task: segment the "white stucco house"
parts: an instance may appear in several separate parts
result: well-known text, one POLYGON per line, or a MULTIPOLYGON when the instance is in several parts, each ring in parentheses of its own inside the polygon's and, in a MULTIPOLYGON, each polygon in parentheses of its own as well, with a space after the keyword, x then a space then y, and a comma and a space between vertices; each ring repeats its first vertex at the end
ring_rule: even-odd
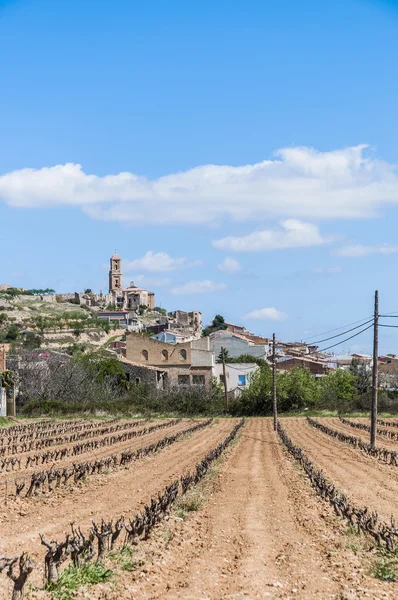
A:
MULTIPOLYGON (((250 384, 250 380, 252 376, 260 367, 255 363, 226 363, 225 367, 227 387, 227 392, 234 396, 239 396, 245 388, 247 388, 250 384)), ((213 376, 217 378, 217 382, 224 384, 223 371, 223 365, 216 363, 213 368, 213 376)))

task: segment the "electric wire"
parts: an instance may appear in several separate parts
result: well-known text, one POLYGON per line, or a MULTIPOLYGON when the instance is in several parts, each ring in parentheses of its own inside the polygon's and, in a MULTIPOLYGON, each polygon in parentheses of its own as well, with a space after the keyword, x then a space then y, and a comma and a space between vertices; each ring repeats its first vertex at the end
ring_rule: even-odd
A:
POLYGON ((368 316, 368 317, 350 323, 330 330, 325 331, 315 335, 308 338, 306 339, 313 340, 311 339, 317 338, 321 336, 326 335, 329 333, 333 333, 334 332, 350 326, 355 325, 359 323, 365 324, 366 321, 367 323, 369 319, 373 318, 372 316, 368 316))
MULTIPOLYGON (((373 327, 373 322, 365 328, 351 336, 340 341, 332 345, 317 351, 310 352, 309 354, 317 354, 325 351, 342 344, 345 342, 350 340, 354 338, 373 327)), ((308 354, 304 355, 308 357, 308 354)))
POLYGON ((311 345, 314 345, 319 344, 344 335, 362 327, 363 326, 373 322, 373 318, 363 323, 341 333, 324 339, 313 342, 311 342, 311 345))

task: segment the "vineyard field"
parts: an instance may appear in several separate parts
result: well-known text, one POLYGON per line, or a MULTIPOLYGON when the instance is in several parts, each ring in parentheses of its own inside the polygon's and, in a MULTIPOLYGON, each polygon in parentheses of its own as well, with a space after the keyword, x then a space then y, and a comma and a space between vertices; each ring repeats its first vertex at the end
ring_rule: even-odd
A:
MULTIPOLYGON (((92 598, 96 600, 142 599, 203 600, 317 599, 321 600, 398 599, 398 562, 395 556, 398 545, 398 467, 364 452, 354 439, 368 443, 368 433, 336 418, 310 419, 293 417, 280 419, 279 432, 275 432, 270 418, 228 419, 178 419, 123 421, 45 423, 0 430, 0 461, 17 456, 21 463, 6 463, 0 471, 0 600, 67 600, 92 598), (73 589, 62 588, 64 579, 74 570, 96 565, 105 575, 99 582, 83 581, 73 589), (26 575, 21 595, 16 594, 16 578, 26 575), (9 565, 13 558, 24 556, 22 561, 9 565)), ((378 445, 392 452, 398 451, 398 441, 379 434, 378 445)), ((387 423, 378 427, 398 431, 387 423)), ((351 421, 368 425, 368 420, 355 419, 351 421)))

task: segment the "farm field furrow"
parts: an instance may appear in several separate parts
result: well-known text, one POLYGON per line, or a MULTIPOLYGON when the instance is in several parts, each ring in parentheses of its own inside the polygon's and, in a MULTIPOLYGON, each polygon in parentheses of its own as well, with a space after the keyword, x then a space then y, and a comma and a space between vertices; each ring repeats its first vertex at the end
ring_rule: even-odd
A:
MULTIPOLYGON (((107 428, 106 424, 88 429, 84 431, 67 431, 61 434, 49 434, 37 440, 33 440, 33 443, 41 443, 47 441, 52 442, 47 446, 39 447, 25 450, 22 442, 10 443, 4 443, 0 448, 3 457, 11 457, 16 454, 24 458, 31 454, 39 453, 56 449, 60 446, 65 447, 71 447, 77 444, 94 441, 106 436, 119 435, 126 432, 141 429, 144 427, 154 424, 155 420, 150 420, 142 419, 142 422, 138 421, 120 421, 110 424, 109 427, 116 430, 107 433, 103 430, 107 428), (78 439, 68 440, 73 435, 78 436, 78 439), (10 448, 10 453, 6 452, 10 448)), ((29 440, 25 443, 29 444, 29 440)))
MULTIPOLYGON (((334 522, 330 507, 316 497, 301 473, 287 457, 272 427, 271 419, 249 419, 241 433, 241 439, 231 450, 219 476, 219 488, 210 498, 206 506, 183 524, 167 546, 162 548, 163 531, 151 541, 143 552, 146 564, 146 578, 123 576, 112 593, 107 591, 107 600, 132 597, 147 600, 182 600, 223 599, 252 600, 296 598, 302 600, 313 598, 320 600, 335 600, 339 598, 362 598, 361 594, 356 595, 354 590, 359 587, 376 595, 382 590, 391 590, 391 586, 372 580, 359 566, 356 556, 346 548, 346 540, 334 522)), ((394 598, 386 594, 383 598, 394 598)))
MULTIPOLYGON (((194 421, 188 420, 184 420, 178 424, 143 435, 126 441, 96 449, 73 456, 68 456, 61 460, 55 461, 48 464, 40 464, 37 466, 31 466, 14 471, 6 472, 0 474, 0 486, 7 480, 19 479, 35 472, 51 468, 52 464, 56 468, 62 468, 66 466, 71 466, 76 463, 99 459, 112 454, 117 454, 128 449, 138 449, 162 438, 166 435, 171 435, 188 427, 194 421)), ((25 454, 21 464, 25 464, 25 454)), ((156 422, 151 422, 146 426, 150 426, 156 422)), ((140 431, 140 427, 133 431, 140 431)))
MULTIPOLYGON (((89 528, 93 520, 118 518, 122 514, 130 514, 137 511, 166 485, 195 465, 206 453, 219 443, 239 420, 227 419, 201 430, 154 455, 147 457, 124 468, 119 468, 109 473, 88 478, 87 482, 67 491, 60 490, 43 498, 39 497, 28 500, 18 499, 1 508, 1 523, 7 523, 7 527, 1 527, 0 552, 13 553, 22 549, 30 552, 33 556, 42 555, 44 551, 40 546, 39 533, 44 533, 48 538, 54 539, 68 531, 70 522, 74 522, 83 528, 89 528)), ((138 438, 138 447, 147 443, 146 438, 138 438)), ((168 429, 157 432, 160 438, 167 434, 168 429)))
MULTIPOLYGON (((343 423, 347 426, 353 431, 362 431, 370 435, 370 426, 371 424, 370 419, 364 418, 356 418, 344 417, 347 423, 343 423), (359 428, 354 425, 366 426, 368 430, 359 428), (352 423, 352 425, 349 424, 352 423)), ((380 423, 377 423, 377 428, 378 432, 377 435, 380 440, 384 439, 388 440, 392 443, 398 444, 398 429, 396 428, 381 425, 380 423)))
POLYGON ((380 517, 386 521, 390 520, 391 514, 398 519, 398 474, 395 469, 361 453, 345 444, 330 437, 310 426, 305 419, 293 418, 281 419, 281 424, 292 441, 302 449, 318 468, 322 469, 326 477, 355 504, 359 506, 367 506, 372 510, 377 510, 380 517))
MULTIPOLYGON (((363 442, 368 443, 370 442, 370 434, 367 432, 359 429, 353 428, 343 423, 337 418, 323 418, 318 420, 323 424, 328 426, 336 430, 344 433, 358 438, 362 440, 363 442)), ((389 450, 396 451, 398 452, 398 441, 391 440, 384 436, 376 435, 376 445, 381 448, 385 448, 389 450)))

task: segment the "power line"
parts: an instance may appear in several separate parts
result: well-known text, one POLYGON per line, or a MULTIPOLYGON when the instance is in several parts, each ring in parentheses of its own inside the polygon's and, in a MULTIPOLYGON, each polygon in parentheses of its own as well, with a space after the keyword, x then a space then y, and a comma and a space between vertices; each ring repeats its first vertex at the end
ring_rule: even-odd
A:
MULTIPOLYGON (((320 353, 330 349, 339 345, 356 337, 366 331, 372 327, 373 327, 373 320, 372 318, 372 323, 365 328, 355 334, 336 343, 328 347, 309 353, 310 354, 320 353)), ((308 356, 308 353, 307 355, 304 356, 308 356)))
POLYGON ((355 325, 362 322, 364 326, 365 322, 369 322, 368 320, 374 317, 370 316, 367 317, 362 319, 330 330, 320 333, 307 339, 311 340, 312 339, 318 337, 322 335, 326 335, 329 333, 340 330, 346 327, 350 327, 351 325, 355 325))
POLYGON ((368 324, 369 323, 373 322, 373 319, 369 320, 341 333, 315 342, 311 342, 311 345, 319 344, 329 340, 334 339, 338 337, 340 337, 363 326, 368 324))
POLYGON ((391 325, 385 324, 379 324, 379 327, 395 328, 398 328, 398 326, 391 325))

